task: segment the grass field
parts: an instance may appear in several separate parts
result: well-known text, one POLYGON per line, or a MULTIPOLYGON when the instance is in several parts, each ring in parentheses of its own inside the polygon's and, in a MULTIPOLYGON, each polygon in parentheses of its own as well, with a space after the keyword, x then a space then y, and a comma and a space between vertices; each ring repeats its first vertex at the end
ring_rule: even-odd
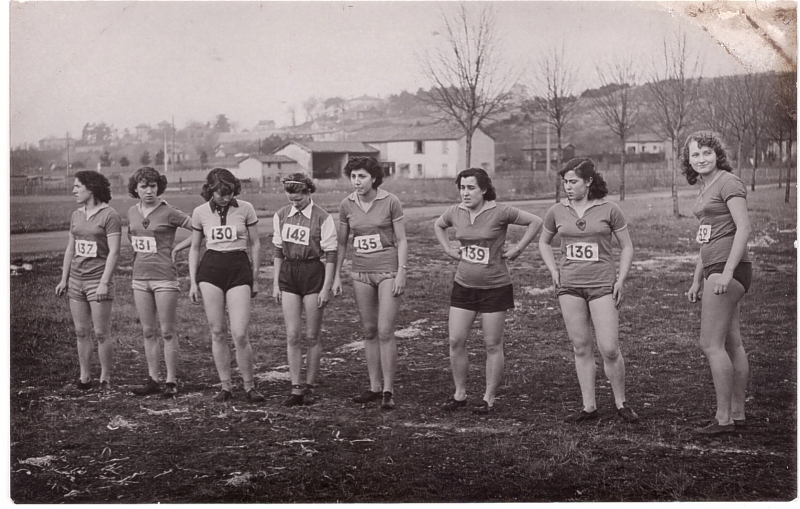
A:
MULTIPOLYGON (((508 314, 506 334, 506 370, 494 417, 479 417, 466 413, 445 414, 438 408, 452 392, 447 343, 447 301, 455 265, 442 255, 432 232, 433 216, 410 220, 409 286, 398 322, 399 367, 396 388, 397 408, 391 413, 349 402, 368 385, 358 320, 350 287, 328 307, 324 324, 324 355, 317 404, 290 410, 279 406, 289 389, 282 316, 265 291, 257 296, 250 330, 260 387, 269 402, 258 406, 246 404, 240 386, 232 403, 213 403, 217 380, 204 313, 183 295, 179 307, 181 354, 179 397, 174 401, 129 396, 129 389, 143 382, 146 371, 140 332, 130 290, 131 252, 123 252, 118 272, 112 336, 117 346, 113 394, 79 393, 73 386, 78 373, 74 333, 67 302, 52 295, 59 277, 60 253, 29 259, 35 270, 11 279, 11 497, 17 503, 98 502, 316 502, 779 501, 797 497, 797 437, 796 207, 783 204, 783 190, 760 189, 748 197, 753 231, 754 282, 741 307, 743 333, 751 369, 746 432, 715 438, 698 437, 691 431, 714 417, 714 394, 709 368, 697 344, 700 307, 685 300, 697 251, 694 218, 672 219, 670 199, 629 199, 623 203, 636 251, 621 313, 621 341, 627 369, 628 400, 642 418, 632 426, 615 419, 610 386, 598 368, 598 404, 602 418, 589 425, 566 424, 561 418, 581 405, 570 347, 547 271, 533 245, 512 267, 517 309, 508 314)), ((471 364, 468 394, 476 402, 482 394, 484 355, 478 327, 469 342, 471 364)), ((261 289, 271 289, 271 248, 265 248, 261 289)), ((185 257, 180 266, 183 290, 187 289, 185 257)), ((522 228, 511 229, 510 242, 519 238, 522 228)), ((546 206, 528 208, 543 217, 546 206)), ((691 210, 690 198, 680 204, 683 211, 691 210)))

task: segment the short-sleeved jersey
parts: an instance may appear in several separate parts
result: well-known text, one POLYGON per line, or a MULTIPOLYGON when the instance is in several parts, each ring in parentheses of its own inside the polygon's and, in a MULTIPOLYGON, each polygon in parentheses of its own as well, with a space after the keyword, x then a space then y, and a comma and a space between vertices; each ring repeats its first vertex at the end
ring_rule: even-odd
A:
POLYGON ((340 223, 348 225, 353 236, 353 242, 354 250, 352 270, 356 272, 374 273, 379 272, 394 272, 398 270, 398 259, 396 241, 394 230, 394 223, 405 216, 398 197, 379 188, 377 194, 369 209, 365 212, 361 207, 357 193, 352 193, 340 203, 339 218, 340 223))
POLYGON ((510 274, 505 261, 502 257, 508 225, 516 223, 520 217, 520 210, 505 204, 498 204, 494 201, 486 201, 482 210, 472 219, 468 208, 462 204, 451 206, 437 219, 436 225, 442 228, 455 227, 456 237, 461 247, 461 258, 456 271, 455 281, 465 287, 483 289, 499 288, 511 284, 510 274))
POLYGON ((326 211, 311 201, 301 212, 292 205, 281 208, 273 217, 273 243, 275 247, 275 253, 274 258, 285 259, 294 261, 320 259, 324 255, 327 262, 335 262, 335 258, 337 247, 336 227, 332 216, 326 211))
POLYGON ((576 211, 570 204, 567 198, 549 208, 546 215, 543 227, 548 233, 561 235, 561 257, 559 261, 560 283, 563 287, 586 288, 605 286, 613 286, 616 280, 615 262, 612 250, 612 234, 627 228, 627 222, 619 206, 614 203, 596 199, 584 212, 583 217, 579 217, 576 211))
POLYGON ((128 219, 129 223, 128 236, 134 251, 132 279, 137 280, 177 280, 178 275, 176 266, 172 261, 171 254, 174 243, 177 228, 190 228, 191 216, 163 201, 145 217, 138 203, 128 209, 128 219))
POLYGON ((70 225, 70 234, 74 244, 74 256, 72 260, 70 271, 70 277, 80 280, 86 280, 101 279, 109 253, 108 237, 122 234, 122 222, 118 213, 107 204, 102 204, 88 215, 85 206, 73 212, 70 225))
MULTIPOLYGON (((698 197, 693 208, 693 213, 700 221, 700 227, 696 240, 701 241, 701 256, 704 267, 717 263, 726 263, 732 248, 733 239, 737 229, 727 204, 728 200, 735 197, 747 198, 747 191, 745 186, 738 177, 727 171, 717 170, 723 172, 698 197)), ((746 249, 740 261, 744 262, 750 262, 749 254, 746 249)))
POLYGON ((246 250, 248 245, 248 227, 256 225, 258 221, 254 208, 251 203, 233 198, 226 207, 218 207, 212 200, 197 207, 193 210, 191 225, 194 230, 202 232, 206 239, 206 245, 207 249, 224 252, 242 250, 246 250))

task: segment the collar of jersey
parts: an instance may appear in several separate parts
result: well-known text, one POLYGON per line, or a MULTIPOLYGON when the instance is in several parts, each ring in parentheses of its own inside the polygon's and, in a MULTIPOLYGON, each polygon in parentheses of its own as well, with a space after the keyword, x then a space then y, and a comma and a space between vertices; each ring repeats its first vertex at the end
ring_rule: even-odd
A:
POLYGON ((85 214, 87 220, 88 220, 95 216, 97 213, 105 208, 107 208, 110 206, 106 203, 101 203, 99 206, 92 211, 91 215, 87 213, 87 210, 85 205, 80 209, 79 210, 84 213, 84 216, 85 214))
MULTIPOLYGON (((586 210, 587 211, 592 208, 596 206, 598 206, 607 203, 606 198, 602 198, 598 200, 593 200, 593 203, 588 206, 586 210)), ((571 208, 569 209, 575 210, 570 204, 568 198, 564 198, 561 200, 561 204, 566 207, 571 208)), ((585 211, 584 214, 585 216, 585 211)))
MULTIPOLYGON (((376 195, 375 200, 379 200, 387 197, 389 194, 388 192, 382 189, 378 188, 376 192, 376 195)), ((354 192, 349 195, 348 198, 353 201, 357 201, 357 192, 354 191, 354 192)))
MULTIPOLYGON (((161 199, 161 203, 150 212, 151 215, 155 210, 156 210, 163 205, 165 205, 169 206, 165 199, 161 199)), ((142 217, 145 217, 141 207, 141 202, 140 202, 136 204, 136 206, 138 211, 142 217)))
POLYGON ((304 216, 309 219, 311 218, 312 210, 314 204, 313 199, 311 199, 308 206, 301 211, 297 209, 294 205, 292 205, 287 217, 291 217, 298 213, 300 213, 304 216))
MULTIPOLYGON (((496 207, 496 201, 494 200, 486 200, 483 207, 478 213, 476 216, 485 211, 490 210, 496 207)), ((466 207, 463 202, 459 203, 458 208, 468 212, 469 211, 468 207, 466 207)))
MULTIPOLYGON (((212 198, 208 203, 209 203, 212 212, 216 212, 218 210, 222 210, 223 208, 216 205, 212 198)), ((233 198, 229 201, 228 206, 239 207, 239 205, 236 199, 234 198, 233 198)))

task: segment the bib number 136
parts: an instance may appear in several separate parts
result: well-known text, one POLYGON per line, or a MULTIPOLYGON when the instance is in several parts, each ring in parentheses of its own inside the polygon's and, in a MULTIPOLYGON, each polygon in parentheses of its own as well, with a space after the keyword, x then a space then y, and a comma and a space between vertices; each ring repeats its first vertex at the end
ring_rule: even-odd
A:
POLYGON ((598 245, 594 243, 575 243, 566 245, 566 258, 570 260, 581 261, 598 261, 599 259, 598 245))

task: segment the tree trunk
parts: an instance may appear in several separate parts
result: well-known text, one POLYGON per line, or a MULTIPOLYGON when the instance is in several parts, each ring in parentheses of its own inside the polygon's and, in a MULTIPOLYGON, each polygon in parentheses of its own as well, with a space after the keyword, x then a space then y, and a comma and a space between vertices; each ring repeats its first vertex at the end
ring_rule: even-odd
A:
POLYGON ((741 178, 742 174, 741 166, 742 148, 742 143, 740 138, 738 141, 737 139, 737 167, 736 165, 737 176, 741 178))
POLYGON ((758 141, 756 138, 754 141, 754 146, 753 153, 754 157, 753 162, 753 169, 751 179, 751 191, 755 191, 756 177, 756 172, 758 168, 758 141))
POLYGON ((783 168, 783 140, 782 135, 778 141, 779 148, 778 165, 778 173, 779 171, 778 180, 778 189, 782 188, 783 168))
POLYGON ((558 173, 562 167, 562 157, 561 132, 559 129, 557 132, 557 165, 554 171, 556 186, 556 190, 555 201, 557 204, 560 200, 560 193, 562 185, 561 180, 558 175, 558 173))
POLYGON ((677 138, 673 138, 671 141, 671 148, 672 152, 670 160, 672 165, 671 178, 671 192, 673 203, 673 216, 679 219, 680 215, 677 188, 677 182, 678 166, 676 158, 678 153, 677 142, 677 138))
POLYGON ((464 169, 469 169, 471 166, 472 139, 472 138, 473 132, 467 132, 466 135, 466 168, 464 169))
POLYGON ((621 143, 622 147, 621 156, 620 182, 620 201, 625 201, 625 172, 626 164, 625 141, 625 137, 621 137, 621 143))
POLYGON ((787 156, 786 175, 785 198, 785 203, 790 203, 790 196, 792 169, 793 166, 791 154, 792 152, 792 145, 791 132, 788 137, 787 148, 787 156))

